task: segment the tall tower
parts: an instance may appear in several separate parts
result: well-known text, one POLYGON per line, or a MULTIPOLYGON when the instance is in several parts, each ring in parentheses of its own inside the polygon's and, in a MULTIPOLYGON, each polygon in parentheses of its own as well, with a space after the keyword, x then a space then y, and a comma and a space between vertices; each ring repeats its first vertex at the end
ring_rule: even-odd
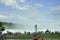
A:
POLYGON ((35 31, 37 34, 37 25, 35 25, 35 31))

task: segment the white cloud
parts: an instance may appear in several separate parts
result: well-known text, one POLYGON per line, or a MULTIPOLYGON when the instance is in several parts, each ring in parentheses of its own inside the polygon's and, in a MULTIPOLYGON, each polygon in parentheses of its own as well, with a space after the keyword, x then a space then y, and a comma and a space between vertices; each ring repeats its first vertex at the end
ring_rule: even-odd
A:
POLYGON ((3 18, 8 18, 8 17, 4 15, 0 15, 0 18, 5 19, 3 18))
MULTIPOLYGON (((8 6, 14 9, 24 10, 28 8, 27 6, 23 6, 23 8, 20 4, 19 6, 17 2, 16 1, 18 0, 0 0, 1 3, 6 5, 7 6, 8 6)), ((25 0, 20 0, 22 2, 25 0)))
POLYGON ((44 5, 39 3, 38 3, 33 4, 37 7, 44 7, 44 5))
POLYGON ((55 6, 49 7, 50 12, 49 10, 49 15, 51 15, 51 17, 55 17, 56 20, 58 20, 56 18, 59 18, 60 20, 59 16, 60 18, 60 6, 58 5, 59 6, 55 6))
POLYGON ((16 0, 0 0, 0 2, 6 4, 4 5, 12 6, 16 5, 16 0))
POLYGON ((20 2, 25 3, 27 1, 25 0, 19 0, 20 2))
POLYGON ((22 6, 24 7, 20 7, 19 9, 24 10, 26 10, 30 8, 27 6, 22 6))
POLYGON ((17 18, 23 21, 27 21, 25 22, 29 21, 33 21, 27 17, 22 16, 18 14, 14 14, 10 16, 13 16, 10 18, 17 18))
POLYGON ((56 11, 60 10, 60 6, 56 6, 48 8, 52 11, 56 11))
POLYGON ((18 6, 16 2, 16 0, 0 0, 0 2, 6 5, 7 6, 9 6, 13 8, 17 8, 18 6))
POLYGON ((30 3, 24 5, 23 3, 24 3, 28 0, 18 0, 19 1, 21 2, 19 3, 18 4, 17 0, 5 0, 0 0, 0 3, 5 4, 7 6, 12 8, 13 9, 22 10, 26 10, 30 8, 31 6, 34 7, 44 7, 44 5, 39 3, 36 3, 32 5, 32 3, 30 6, 30 3), (23 5, 20 5, 21 4, 23 5))

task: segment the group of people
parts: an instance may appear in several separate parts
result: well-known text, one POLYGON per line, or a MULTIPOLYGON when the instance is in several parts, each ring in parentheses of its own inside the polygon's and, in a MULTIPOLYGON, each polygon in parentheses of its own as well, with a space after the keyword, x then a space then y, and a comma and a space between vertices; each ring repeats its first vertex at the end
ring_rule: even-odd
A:
POLYGON ((36 36, 38 35, 34 35, 33 40, 43 40, 43 37, 42 36, 38 37, 36 36))

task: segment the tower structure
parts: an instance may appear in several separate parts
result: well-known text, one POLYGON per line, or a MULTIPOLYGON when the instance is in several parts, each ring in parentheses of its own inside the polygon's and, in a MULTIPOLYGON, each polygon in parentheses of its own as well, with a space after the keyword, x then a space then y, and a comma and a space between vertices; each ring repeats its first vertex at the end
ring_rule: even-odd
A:
POLYGON ((37 25, 35 25, 35 31, 37 34, 37 25))

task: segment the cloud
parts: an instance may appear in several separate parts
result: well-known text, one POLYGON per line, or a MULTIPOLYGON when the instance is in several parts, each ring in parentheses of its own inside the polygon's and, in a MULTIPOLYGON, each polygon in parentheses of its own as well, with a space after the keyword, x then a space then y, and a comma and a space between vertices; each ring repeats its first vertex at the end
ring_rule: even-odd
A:
POLYGON ((19 7, 16 2, 16 0, 0 0, 1 3, 7 5, 5 6, 9 6, 13 8, 18 8, 19 7))
POLYGON ((44 5, 39 3, 38 3, 33 4, 37 7, 44 7, 44 5))
POLYGON ((36 7, 36 8, 39 8, 39 7, 44 7, 44 5, 39 3, 30 4, 30 3, 26 4, 25 2, 26 2, 27 0, 18 0, 19 1, 19 3, 17 2, 17 0, 0 0, 0 3, 4 4, 5 5, 12 8, 12 9, 17 9, 17 10, 27 10, 30 9, 31 7, 36 7), (25 3, 25 4, 24 3, 25 3))
POLYGON ((25 0, 19 0, 20 2, 25 3, 27 1, 25 0))
POLYGON ((6 5, 10 6, 14 6, 15 5, 16 7, 16 0, 0 0, 0 2, 6 5))
POLYGON ((3 18, 8 18, 8 17, 4 15, 0 15, 0 18, 5 19, 3 18))
POLYGON ((29 21, 33 21, 27 17, 22 16, 18 14, 13 14, 9 17, 14 18, 16 18, 22 20, 23 21, 27 21, 25 22, 29 21))
POLYGON ((60 18, 60 6, 59 5, 57 6, 49 7, 49 11, 50 9, 49 13, 52 17, 59 18, 60 20, 59 16, 60 18))
POLYGON ((60 10, 60 6, 56 6, 51 8, 52 11, 56 11, 60 10))
MULTIPOLYGON (((28 8, 27 6, 23 6, 23 7, 17 3, 17 0, 0 0, 0 3, 5 4, 5 5, 10 7, 14 9, 24 10, 28 8)), ((26 0, 21 0, 19 1, 24 2, 26 0)))

